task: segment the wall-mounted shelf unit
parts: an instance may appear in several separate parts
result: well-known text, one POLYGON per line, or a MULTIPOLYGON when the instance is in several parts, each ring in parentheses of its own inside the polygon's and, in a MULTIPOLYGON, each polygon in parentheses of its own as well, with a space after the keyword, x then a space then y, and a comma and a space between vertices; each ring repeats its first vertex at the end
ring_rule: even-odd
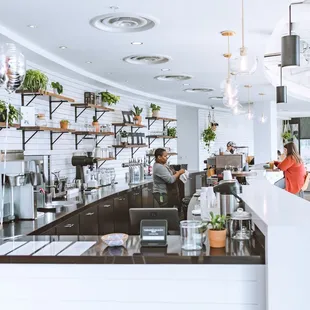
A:
POLYGON ((16 93, 20 93, 21 95, 21 105, 24 106, 29 106, 35 98, 40 97, 38 96, 43 97, 40 99, 47 100, 49 103, 49 118, 52 119, 52 116, 55 111, 64 103, 69 102, 74 102, 74 99, 48 91, 42 91, 34 92, 26 90, 17 90, 16 93), (27 104, 25 101, 25 97, 32 97, 28 102, 27 104), (54 103, 58 103, 58 104, 53 110, 52 104, 54 103))
MULTIPOLYGON (((149 164, 155 159, 155 155, 153 154, 148 154, 145 156, 149 157, 149 164)), ((169 152, 171 153, 166 153, 168 154, 168 158, 172 156, 177 156, 178 154, 179 153, 169 152)))
MULTIPOLYGON (((11 124, 13 125, 8 125, 8 128, 20 128, 20 125, 18 124, 11 124)), ((4 122, 0 122, 0 131, 5 128, 6 128, 6 123, 4 122)))
POLYGON ((131 158, 140 148, 144 148, 148 146, 146 144, 142 144, 132 145, 128 144, 126 145, 113 145, 113 146, 115 149, 115 159, 117 159, 117 156, 125 149, 131 149, 131 158), (117 149, 120 149, 118 152, 117 149), (133 149, 135 148, 136 150, 133 149))
POLYGON ((150 148, 153 142, 158 139, 163 139, 164 143, 164 147, 166 146, 168 142, 172 139, 177 139, 177 137, 168 136, 160 135, 150 135, 145 137, 148 138, 148 144, 149 148, 150 148))
POLYGON ((176 122, 178 120, 173 118, 156 117, 146 117, 146 118, 148 121, 148 130, 150 130, 151 126, 157 121, 162 121, 163 123, 163 130, 165 130, 168 125, 172 122, 176 122))
POLYGON ((106 161, 111 161, 116 159, 114 158, 97 158, 97 169, 101 167, 106 161))
POLYGON ((25 147, 28 142, 39 132, 44 132, 42 131, 50 132, 50 149, 53 150, 53 146, 63 134, 68 133, 72 133, 75 131, 72 129, 65 129, 49 127, 39 126, 32 126, 30 127, 22 127, 18 128, 18 130, 22 130, 22 138, 23 150, 25 150, 25 147), (33 133, 27 140, 26 138, 26 132, 33 132, 33 133), (57 138, 53 139, 53 134, 58 134, 57 138))
POLYGON ((95 137, 96 141, 96 146, 98 146, 105 137, 110 136, 114 136, 114 133, 112 132, 103 132, 85 131, 76 131, 74 132, 75 136, 75 148, 77 149, 79 144, 85 139, 87 139, 88 136, 92 136, 95 137), (78 136, 84 136, 79 140, 78 141, 78 136), (98 142, 98 137, 102 137, 101 138, 98 142))
POLYGON ((75 122, 77 122, 77 120, 82 114, 85 110, 90 109, 95 110, 95 116, 97 119, 98 120, 107 112, 113 112, 116 110, 98 105, 89 104, 79 103, 75 103, 70 105, 75 108, 75 122), (81 110, 78 114, 78 109, 82 109, 81 110), (99 117, 98 114, 98 113, 101 113, 99 117))
POLYGON ((140 129, 142 128, 146 128, 146 126, 144 125, 139 125, 131 123, 112 123, 112 124, 114 127, 114 132, 115 138, 119 132, 125 127, 130 127, 131 129, 131 133, 135 133, 136 132, 140 129), (136 129, 134 132, 134 128, 136 129), (118 126, 119 128, 117 131, 118 126))

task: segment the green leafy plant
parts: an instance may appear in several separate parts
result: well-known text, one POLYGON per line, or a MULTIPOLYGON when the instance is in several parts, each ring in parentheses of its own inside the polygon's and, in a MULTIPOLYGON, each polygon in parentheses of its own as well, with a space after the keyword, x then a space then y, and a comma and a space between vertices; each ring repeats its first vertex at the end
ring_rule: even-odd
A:
POLYGON ((128 133, 125 131, 120 131, 120 134, 121 138, 127 138, 128 137, 128 133))
POLYGON ((93 116, 93 123, 97 123, 98 121, 99 120, 95 117, 97 116, 93 116))
POLYGON ((205 144, 208 148, 209 150, 210 146, 210 142, 215 140, 216 136, 216 134, 212 129, 210 125, 208 128, 203 131, 202 136, 203 140, 205 144))
POLYGON ((214 213, 212 212, 210 212, 211 219, 208 222, 209 225, 211 225, 211 230, 225 230, 226 228, 226 223, 227 217, 224 215, 214 215, 214 213))
POLYGON ((109 91, 107 91, 99 93, 101 94, 101 101, 103 102, 107 102, 109 106, 110 106, 117 103, 120 99, 120 96, 117 96, 108 92, 109 91))
POLYGON ((177 133, 177 131, 176 127, 169 127, 167 130, 167 132, 168 136, 173 137, 175 138, 177 133))
POLYGON ((151 103, 150 107, 153 113, 155 111, 160 111, 161 109, 161 107, 155 104, 151 103))
MULTIPOLYGON (((13 125, 14 121, 18 121, 19 117, 23 116, 21 114, 13 105, 9 104, 8 123, 9 125, 13 125)), ((0 121, 5 122, 7 118, 7 109, 6 102, 2 100, 0 100, 0 121)))
POLYGON ((30 70, 32 69, 26 71, 26 73, 25 78, 22 85, 22 89, 24 90, 28 90, 33 92, 37 92, 41 90, 45 91, 47 87, 48 81, 48 77, 43 73, 38 70, 30 70))
POLYGON ((140 116, 143 111, 143 108, 139 108, 138 106, 133 105, 134 109, 135 110, 132 110, 133 115, 136 116, 140 116))
POLYGON ((63 86, 58 82, 53 82, 52 81, 51 86, 54 90, 55 88, 58 94, 62 94, 63 92, 63 86))
POLYGON ((60 121, 60 123, 69 124, 70 124, 69 120, 64 119, 60 121))
POLYGON ((283 140, 288 141, 292 141, 293 139, 293 135, 290 130, 286 130, 288 131, 283 132, 281 136, 283 139, 283 140))

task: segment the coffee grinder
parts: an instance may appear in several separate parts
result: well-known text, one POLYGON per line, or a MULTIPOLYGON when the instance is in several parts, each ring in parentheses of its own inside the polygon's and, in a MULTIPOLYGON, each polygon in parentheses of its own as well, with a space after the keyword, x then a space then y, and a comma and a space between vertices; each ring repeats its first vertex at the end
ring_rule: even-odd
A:
POLYGON ((72 157, 72 165, 76 167, 76 180, 81 180, 83 184, 84 183, 87 183, 85 179, 85 169, 90 169, 88 170, 93 171, 94 167, 94 163, 95 165, 97 163, 97 159, 93 157, 92 156, 92 152, 75 152, 72 157))

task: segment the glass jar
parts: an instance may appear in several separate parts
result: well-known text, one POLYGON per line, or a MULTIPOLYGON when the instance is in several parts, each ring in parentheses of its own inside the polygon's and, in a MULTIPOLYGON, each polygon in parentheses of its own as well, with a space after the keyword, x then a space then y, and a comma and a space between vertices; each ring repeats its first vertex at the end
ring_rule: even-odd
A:
POLYGON ((114 158, 114 155, 112 146, 108 146, 108 157, 110 158, 114 158))
POLYGON ((198 250, 198 251, 202 249, 203 242, 202 223, 201 221, 185 220, 187 221, 181 221, 180 224, 180 230, 181 240, 182 244, 181 245, 182 249, 187 251, 198 250))
POLYGON ((232 239, 239 240, 248 240, 251 238, 252 226, 251 213, 245 211, 241 208, 238 208, 237 211, 233 212, 230 218, 229 223, 229 235, 230 235, 232 239))

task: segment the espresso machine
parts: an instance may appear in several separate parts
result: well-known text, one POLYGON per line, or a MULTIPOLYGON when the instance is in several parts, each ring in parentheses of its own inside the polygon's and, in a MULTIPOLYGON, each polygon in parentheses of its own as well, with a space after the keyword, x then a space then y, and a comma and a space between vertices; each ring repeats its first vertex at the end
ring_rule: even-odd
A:
POLYGON ((80 180, 83 184, 87 181, 85 177, 87 169, 88 170, 93 171, 94 167, 94 163, 95 165, 97 163, 97 159, 92 156, 92 152, 74 152, 71 162, 73 164, 71 165, 76 167, 76 180, 80 180))

